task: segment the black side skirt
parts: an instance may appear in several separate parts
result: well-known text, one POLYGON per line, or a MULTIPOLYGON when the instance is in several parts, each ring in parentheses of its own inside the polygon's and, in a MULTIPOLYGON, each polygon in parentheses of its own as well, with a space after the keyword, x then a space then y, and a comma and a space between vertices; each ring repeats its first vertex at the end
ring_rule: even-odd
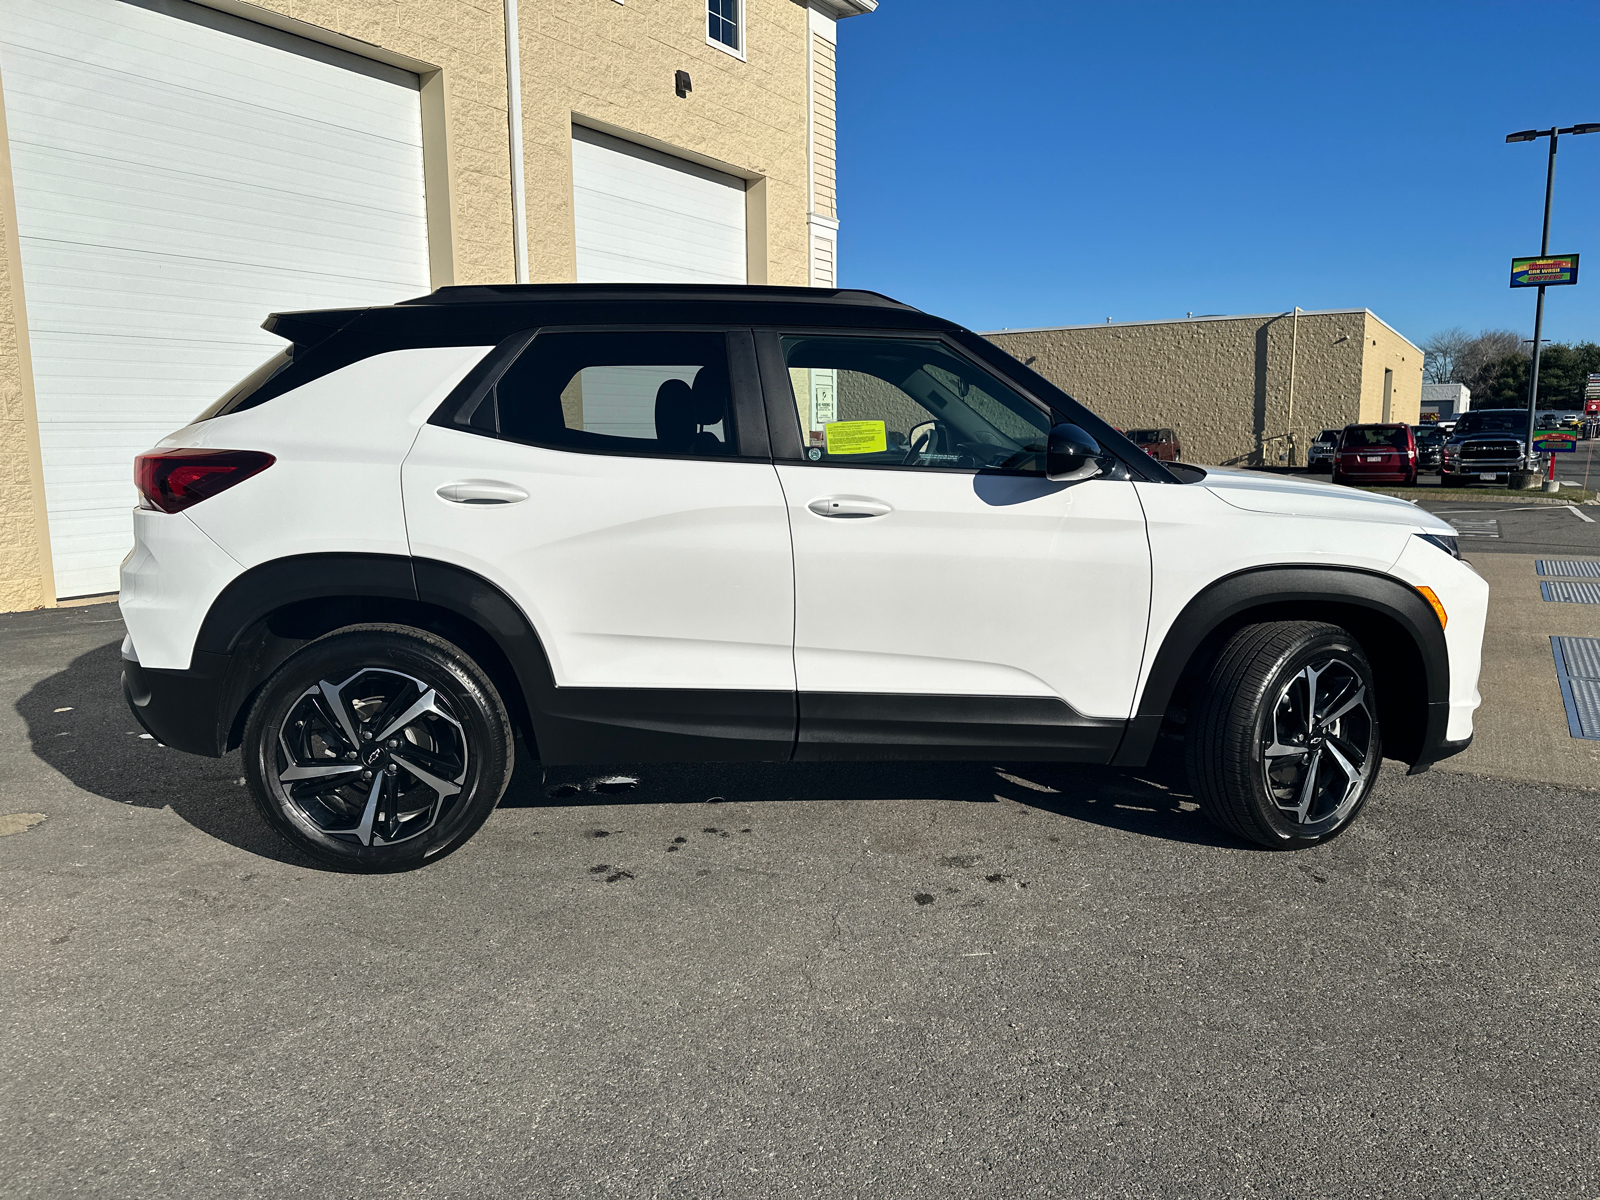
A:
POLYGON ((1022 759, 1109 763, 1128 722, 1084 717, 1057 698, 873 694, 799 693, 754 691, 578 688, 557 687, 547 694, 539 720, 540 758, 550 765, 713 761, 968 760, 1022 759))
POLYGON ((827 693, 799 694, 799 735, 795 758, 804 761, 853 759, 1048 760, 1105 763, 1112 758, 1126 726, 1125 720, 1086 718, 1058 698, 827 693))

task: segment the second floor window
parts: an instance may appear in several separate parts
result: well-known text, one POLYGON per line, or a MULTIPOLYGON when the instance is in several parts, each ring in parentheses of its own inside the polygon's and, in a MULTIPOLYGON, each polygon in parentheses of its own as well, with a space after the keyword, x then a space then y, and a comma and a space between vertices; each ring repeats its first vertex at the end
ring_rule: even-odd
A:
POLYGON ((737 53, 743 51, 739 18, 740 0, 708 0, 708 35, 709 39, 737 53))

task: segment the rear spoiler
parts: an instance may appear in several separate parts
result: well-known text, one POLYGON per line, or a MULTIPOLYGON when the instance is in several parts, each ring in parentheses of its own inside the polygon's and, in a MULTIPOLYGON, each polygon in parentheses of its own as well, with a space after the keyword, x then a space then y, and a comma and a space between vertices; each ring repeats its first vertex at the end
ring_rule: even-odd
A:
POLYGON ((263 329, 292 343, 297 351, 309 349, 327 340, 369 309, 363 308, 354 309, 272 313, 262 324, 263 329))

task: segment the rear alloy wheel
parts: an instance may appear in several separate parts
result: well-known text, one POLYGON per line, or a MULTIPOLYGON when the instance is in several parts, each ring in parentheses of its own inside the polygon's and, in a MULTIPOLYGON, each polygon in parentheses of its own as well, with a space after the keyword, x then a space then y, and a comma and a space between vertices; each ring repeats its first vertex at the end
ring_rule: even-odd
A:
POLYGON ((381 872, 410 869, 455 850, 476 832, 499 801, 512 769, 512 730, 494 685, 470 658, 449 642, 418 630, 396 626, 362 626, 342 630, 307 645, 288 660, 265 684, 247 722, 243 744, 244 765, 252 796, 266 820, 293 845, 319 861, 348 871, 381 872))
POLYGON ((1233 636, 1213 662, 1188 720, 1186 756, 1191 785, 1205 813, 1241 838, 1272 848, 1293 849, 1317 844, 1340 834, 1355 819, 1376 781, 1381 761, 1381 741, 1371 669, 1358 643, 1343 628, 1315 622, 1278 622, 1245 627, 1233 636))

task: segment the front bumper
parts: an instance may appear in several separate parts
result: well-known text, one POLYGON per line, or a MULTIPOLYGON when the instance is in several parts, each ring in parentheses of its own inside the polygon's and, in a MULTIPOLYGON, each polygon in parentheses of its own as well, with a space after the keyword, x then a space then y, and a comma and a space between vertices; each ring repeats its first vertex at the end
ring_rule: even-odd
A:
POLYGON ((1474 735, 1468 735, 1465 739, 1454 741, 1440 739, 1435 741, 1431 740, 1424 744, 1423 750, 1417 761, 1410 765, 1407 775, 1415 775, 1425 773, 1437 762, 1461 753, 1470 747, 1474 739, 1474 735))
POLYGON ((230 730, 223 728, 222 717, 230 657, 196 651, 189 670, 167 670, 142 667, 128 638, 124 640, 122 682, 125 699, 139 724, 160 743, 182 751, 210 757, 220 757, 226 750, 230 730))

